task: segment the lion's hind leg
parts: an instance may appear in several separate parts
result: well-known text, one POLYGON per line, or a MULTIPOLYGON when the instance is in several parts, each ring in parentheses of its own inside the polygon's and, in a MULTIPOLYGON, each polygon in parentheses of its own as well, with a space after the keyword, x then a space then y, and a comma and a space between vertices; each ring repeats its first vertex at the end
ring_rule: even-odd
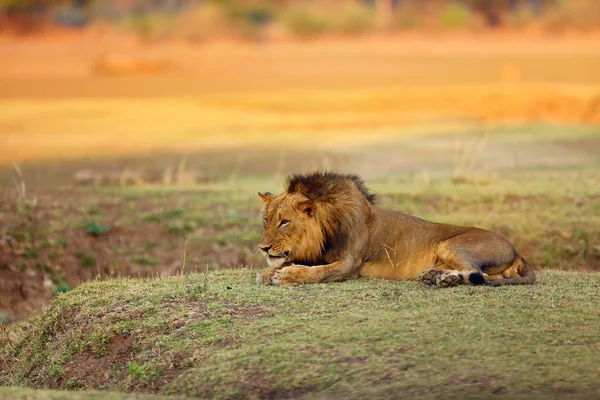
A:
POLYGON ((470 275, 474 273, 471 271, 447 270, 440 273, 436 279, 436 286, 441 287, 448 287, 455 286, 461 284, 467 284, 472 283, 470 280, 470 275))
POLYGON ((469 257, 462 257, 460 251, 457 251, 446 243, 442 243, 438 248, 433 268, 425 270, 418 276, 417 280, 422 283, 439 287, 450 287, 462 284, 481 285, 486 284, 485 277, 481 270, 473 266, 468 260, 469 257))
POLYGON ((536 281, 534 269, 517 253, 512 245, 505 239, 493 233, 481 230, 471 229, 470 231, 459 234, 441 242, 437 245, 434 262, 432 269, 426 270, 419 275, 418 280, 423 283, 440 287, 447 287, 462 284, 499 286, 506 285, 532 284, 536 281))
MULTIPOLYGON (((474 285, 487 285, 501 277, 505 282, 507 278, 512 278, 518 274, 515 268, 510 268, 515 261, 516 253, 512 245, 504 239, 490 232, 475 231, 458 235, 439 244, 437 251, 437 263, 441 264, 449 270, 444 273, 449 276, 456 275, 460 276, 462 283, 474 285)), ((443 274, 439 279, 443 282, 443 274)))
POLYGON ((441 273, 441 271, 437 269, 429 269, 421 272, 417 279, 417 281, 423 283, 427 285, 435 285, 436 283, 437 278, 441 273))

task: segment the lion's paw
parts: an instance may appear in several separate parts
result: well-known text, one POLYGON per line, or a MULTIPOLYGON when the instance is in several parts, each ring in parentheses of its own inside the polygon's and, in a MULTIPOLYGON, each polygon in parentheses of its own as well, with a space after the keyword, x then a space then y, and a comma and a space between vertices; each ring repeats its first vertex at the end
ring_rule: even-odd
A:
POLYGON ((435 285, 438 287, 448 287, 455 286, 462 282, 463 278, 455 272, 448 271, 438 274, 435 279, 435 285))
POLYGON ((433 269, 429 269, 431 270, 426 270, 421 273, 418 277, 417 279, 418 281, 427 285, 436 285, 436 278, 441 275, 441 271, 433 269))
POLYGON ((258 285, 264 285, 271 284, 271 278, 266 275, 261 274, 257 274, 255 280, 258 285))
POLYGON ((272 277, 278 272, 278 268, 268 268, 261 273, 257 274, 255 279, 257 284, 262 285, 268 285, 273 284, 272 277))
POLYGON ((274 285, 283 286, 288 286, 299 285, 307 282, 307 275, 309 268, 301 266, 289 266, 276 271, 271 280, 274 285))

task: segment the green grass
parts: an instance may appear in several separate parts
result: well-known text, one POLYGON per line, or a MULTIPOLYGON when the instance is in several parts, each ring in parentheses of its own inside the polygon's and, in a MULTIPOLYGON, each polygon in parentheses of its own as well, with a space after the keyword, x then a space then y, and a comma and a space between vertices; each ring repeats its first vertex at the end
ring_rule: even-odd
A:
MULTIPOLYGON (((72 392, 52 390, 36 390, 18 387, 0 387, 0 397, 3 399, 9 399, 28 400, 32 399, 39 400, 92 400, 96 399, 101 400, 157 400, 164 399, 163 396, 144 394, 123 393, 102 391, 84 391, 72 392)), ((170 400, 175 400, 179 397, 172 396, 170 400)))
POLYGON ((57 298, 43 315, 10 328, 11 345, 2 340, 0 384, 48 388, 66 388, 67 382, 75 382, 78 388, 150 392, 212 398, 246 398, 281 397, 290 394, 323 397, 378 398, 397 396, 428 398, 501 398, 594 397, 600 395, 600 385, 597 380, 600 357, 598 350, 600 275, 547 271, 540 273, 536 286, 491 288, 462 286, 442 291, 414 283, 361 279, 338 283, 287 288, 257 286, 254 282, 255 270, 240 269, 156 280, 118 280, 87 283, 57 298), (97 365, 84 376, 79 372, 87 365, 97 365), (128 343, 124 350, 116 350, 115 343, 128 343))

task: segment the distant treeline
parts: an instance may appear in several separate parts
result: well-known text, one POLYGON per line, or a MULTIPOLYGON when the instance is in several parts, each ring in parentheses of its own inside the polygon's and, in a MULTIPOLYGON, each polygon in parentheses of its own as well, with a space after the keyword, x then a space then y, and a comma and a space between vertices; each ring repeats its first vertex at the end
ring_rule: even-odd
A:
POLYGON ((217 36, 264 37, 266 31, 299 36, 315 36, 323 34, 360 34, 375 30, 456 29, 480 29, 501 27, 520 28, 535 24, 549 30, 559 30, 565 28, 595 29, 600 27, 600 1, 595 0, 347 0, 106 0, 0 0, 0 28, 28 31, 51 25, 79 28, 88 26, 100 21, 131 30, 151 40, 176 36, 198 40, 217 36))

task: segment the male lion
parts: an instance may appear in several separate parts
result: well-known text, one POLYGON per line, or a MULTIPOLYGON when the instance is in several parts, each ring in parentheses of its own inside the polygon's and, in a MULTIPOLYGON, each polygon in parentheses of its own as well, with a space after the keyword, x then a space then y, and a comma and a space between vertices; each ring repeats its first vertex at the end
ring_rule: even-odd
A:
POLYGON ((257 245, 266 255, 270 268, 256 278, 258 284, 291 285, 337 281, 361 276, 368 277, 419 281, 426 284, 444 287, 465 284, 499 286, 509 284, 533 284, 536 280, 534 271, 507 240, 496 234, 482 229, 429 222, 403 213, 378 208, 375 204, 376 196, 370 193, 358 176, 324 172, 316 172, 311 174, 290 176, 283 194, 259 193, 264 203, 264 230, 257 245))

